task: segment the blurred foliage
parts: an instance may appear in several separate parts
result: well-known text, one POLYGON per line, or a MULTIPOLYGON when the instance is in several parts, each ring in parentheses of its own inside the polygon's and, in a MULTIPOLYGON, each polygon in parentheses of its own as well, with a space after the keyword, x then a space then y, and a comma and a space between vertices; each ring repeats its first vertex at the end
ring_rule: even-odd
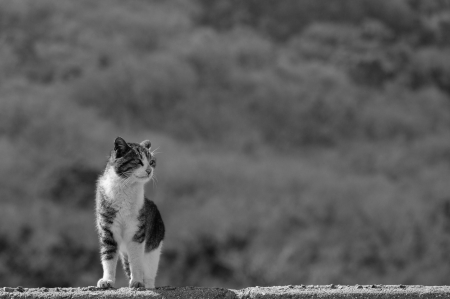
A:
MULTIPOLYGON (((93 211, 96 176, 101 172, 116 135, 134 142, 149 138, 160 151, 156 185, 147 187, 147 193, 158 203, 168 228, 157 284, 233 287, 292 284, 446 284, 450 271, 450 77, 450 1, 385 0, 381 1, 269 0, 218 0, 50 1, 5 0, 0 2, 0 164, 3 174, 0 183, 0 280, 5 285, 42 286, 93 286, 101 273, 93 211)), ((118 285, 127 285, 122 273, 118 285)))

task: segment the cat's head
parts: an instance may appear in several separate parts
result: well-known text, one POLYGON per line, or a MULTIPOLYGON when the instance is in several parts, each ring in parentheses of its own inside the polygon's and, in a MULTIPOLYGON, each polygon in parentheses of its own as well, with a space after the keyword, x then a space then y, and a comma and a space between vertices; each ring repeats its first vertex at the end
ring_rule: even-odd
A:
POLYGON ((123 178, 145 183, 151 179, 154 173, 154 170, 156 166, 156 160, 151 150, 151 144, 149 140, 142 141, 140 144, 134 143, 127 143, 122 137, 117 137, 114 142, 114 149, 111 153, 109 164, 111 165, 118 176, 123 178))

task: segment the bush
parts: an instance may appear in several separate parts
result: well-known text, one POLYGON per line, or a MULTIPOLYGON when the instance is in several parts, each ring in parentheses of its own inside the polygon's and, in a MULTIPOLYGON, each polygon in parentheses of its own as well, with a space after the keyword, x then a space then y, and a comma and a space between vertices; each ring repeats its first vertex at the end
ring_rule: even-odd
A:
POLYGON ((356 83, 376 87, 380 87, 396 78, 403 70, 406 66, 409 60, 410 52, 408 47, 401 43, 395 43, 394 33, 382 23, 375 21, 365 21, 358 28, 350 25, 328 23, 319 23, 313 24, 306 28, 302 34, 294 38, 290 42, 289 49, 293 51, 295 56, 300 56, 300 59, 312 59, 335 65, 344 70, 356 83))
POLYGON ((170 56, 160 54, 141 61, 132 59, 123 61, 107 70, 94 72, 82 79, 74 86, 73 97, 80 104, 96 107, 102 115, 112 119, 122 125, 141 125, 148 126, 154 129, 161 129, 168 125, 176 114, 177 106, 183 100, 191 96, 192 90, 196 83, 196 75, 186 63, 170 56))
MULTIPOLYGON (((405 0, 357 1, 288 0, 284 1, 169 1, 71 0, 30 2, 9 0, 0 2, 0 148, 2 176, 0 182, 0 279, 6 285, 47 286, 90 286, 102 275, 92 209, 96 175, 101 171, 116 135, 131 141, 151 139, 155 147, 161 146, 157 170, 158 184, 146 186, 146 194, 157 202, 168 229, 157 285, 241 287, 250 285, 356 283, 443 284, 449 273, 450 157, 447 64, 444 57, 448 47, 445 32, 449 4, 405 0)), ((125 277, 119 275, 119 286, 128 285, 125 277)))
POLYGON ((448 59, 447 51, 433 48, 425 48, 415 54, 414 56, 408 73, 411 86, 414 88, 418 88, 431 85, 435 85, 450 95, 450 63, 448 59))
POLYGON ((260 32, 268 35, 274 39, 283 42, 298 34, 306 27, 314 22, 323 22, 344 23, 358 25, 368 19, 373 19, 385 24, 399 34, 410 32, 419 26, 418 15, 411 8, 405 0, 393 1, 386 0, 374 2, 369 0, 355 2, 351 1, 340 1, 331 5, 325 0, 287 0, 274 3, 270 0, 232 1, 225 3, 218 1, 198 0, 202 12, 198 16, 199 23, 211 26, 220 30, 227 30, 236 26, 243 25, 250 26, 260 32))
POLYGON ((412 93, 400 88, 393 88, 387 89, 386 94, 367 98, 364 106, 360 111, 363 135, 372 140, 393 140, 398 139, 406 141, 416 140, 429 134, 439 133, 445 130, 449 123, 450 117, 449 109, 447 108, 449 104, 444 95, 434 89, 427 89, 412 93))
POLYGON ((110 134, 114 136, 113 127, 107 122, 98 118, 94 112, 79 107, 66 101, 63 94, 59 95, 63 98, 57 99, 58 92, 50 92, 28 88, 24 89, 24 85, 20 84, 9 90, 2 90, 2 100, 0 104, 0 119, 1 124, 0 137, 3 142, 3 154, 11 158, 4 161, 6 171, 13 174, 7 184, 9 190, 17 190, 21 195, 17 200, 31 196, 41 195, 49 185, 35 183, 42 179, 52 179, 55 171, 68 165, 86 165, 96 168, 104 162, 103 154, 100 150, 106 141, 97 137, 110 134), (40 117, 32 117, 37 114, 40 117))
POLYGON ((283 146, 320 145, 333 145, 339 140, 348 138, 355 134, 358 101, 357 93, 350 85, 344 74, 333 68, 317 64, 300 64, 293 67, 280 67, 276 73, 267 72, 262 75, 254 75, 253 80, 253 90, 249 104, 249 112, 253 114, 257 125, 261 130, 266 142, 283 146))

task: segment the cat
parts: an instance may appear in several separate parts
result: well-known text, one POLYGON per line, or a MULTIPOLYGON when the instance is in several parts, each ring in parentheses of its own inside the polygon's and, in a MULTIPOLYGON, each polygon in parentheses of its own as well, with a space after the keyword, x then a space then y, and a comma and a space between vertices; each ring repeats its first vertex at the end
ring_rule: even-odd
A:
POLYGON ((114 148, 111 152, 105 169, 97 181, 96 200, 96 222, 100 245, 101 262, 103 267, 103 277, 98 281, 97 286, 103 288, 114 287, 117 262, 119 255, 124 269, 129 279, 129 287, 136 288, 142 287, 149 288, 155 288, 155 282, 165 231, 164 224, 156 204, 144 196, 144 185, 153 178, 156 165, 154 153, 150 151, 151 147, 150 141, 146 140, 140 143, 127 143, 122 137, 117 137, 114 142, 114 148))

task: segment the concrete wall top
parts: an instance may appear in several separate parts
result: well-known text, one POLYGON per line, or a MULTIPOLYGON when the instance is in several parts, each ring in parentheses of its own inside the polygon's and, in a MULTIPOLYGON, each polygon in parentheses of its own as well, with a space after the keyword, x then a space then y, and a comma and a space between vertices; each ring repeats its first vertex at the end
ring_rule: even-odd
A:
POLYGON ((132 289, 128 288, 110 289, 100 289, 95 287, 73 288, 21 288, 23 287, 12 288, 8 287, 0 288, 0 299, 61 299, 59 298, 69 299, 118 298, 116 299, 134 298, 138 299, 151 298, 211 298, 242 299, 265 298, 269 299, 276 298, 319 298, 328 299, 344 298, 348 299, 353 298, 375 298, 379 299, 383 298, 387 299, 418 298, 425 299, 430 298, 450 298, 450 286, 416 286, 394 285, 388 286, 384 285, 350 286, 331 285, 325 286, 300 286, 252 287, 239 290, 216 288, 184 287, 161 287, 154 289, 132 289))

